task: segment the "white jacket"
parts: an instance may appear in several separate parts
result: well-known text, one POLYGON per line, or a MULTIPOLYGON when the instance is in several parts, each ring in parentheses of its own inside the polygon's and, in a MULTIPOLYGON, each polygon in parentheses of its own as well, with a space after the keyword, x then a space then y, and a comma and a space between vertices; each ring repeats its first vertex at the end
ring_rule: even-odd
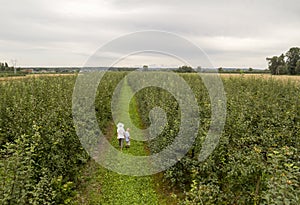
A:
POLYGON ((117 135, 118 133, 117 139, 124 139, 125 137, 125 131, 123 127, 119 127, 117 130, 117 135))

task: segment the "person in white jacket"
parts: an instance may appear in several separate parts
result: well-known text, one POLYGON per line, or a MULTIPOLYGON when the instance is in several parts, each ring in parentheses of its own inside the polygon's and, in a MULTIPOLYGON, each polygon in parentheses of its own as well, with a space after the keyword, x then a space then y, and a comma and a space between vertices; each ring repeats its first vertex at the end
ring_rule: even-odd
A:
POLYGON ((117 126, 117 138, 119 141, 119 145, 121 152, 123 147, 125 137, 125 133, 124 124, 122 123, 118 123, 117 126))

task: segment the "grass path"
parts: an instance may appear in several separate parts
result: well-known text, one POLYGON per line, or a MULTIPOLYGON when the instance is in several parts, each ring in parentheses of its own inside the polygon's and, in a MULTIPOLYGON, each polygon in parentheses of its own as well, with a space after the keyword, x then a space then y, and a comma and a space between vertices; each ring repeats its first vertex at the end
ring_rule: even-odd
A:
MULTIPOLYGON (((90 173, 85 173, 88 177, 86 186, 83 193, 81 193, 83 196, 78 197, 79 204, 95 204, 134 205, 148 205, 146 204, 152 205, 159 204, 154 184, 154 180, 152 176, 136 177, 132 176, 120 175, 114 172, 108 170, 93 163, 89 166, 90 173)), ((124 121, 126 113, 128 109, 128 100, 127 96, 131 96, 131 92, 132 92, 125 79, 118 101, 118 119, 122 119, 125 126, 130 123, 125 121, 124 121)), ((146 153, 143 142, 131 141, 131 147, 128 149, 123 148, 123 152, 127 154, 138 155, 146 155, 146 153)), ((138 114, 135 100, 133 99, 130 104, 130 115, 135 124, 141 124, 138 114)), ((114 147, 118 148, 118 142, 116 138, 116 132, 114 127, 111 133, 112 137, 111 143, 114 147)), ((142 135, 142 132, 138 130, 133 130, 130 135, 142 135)))

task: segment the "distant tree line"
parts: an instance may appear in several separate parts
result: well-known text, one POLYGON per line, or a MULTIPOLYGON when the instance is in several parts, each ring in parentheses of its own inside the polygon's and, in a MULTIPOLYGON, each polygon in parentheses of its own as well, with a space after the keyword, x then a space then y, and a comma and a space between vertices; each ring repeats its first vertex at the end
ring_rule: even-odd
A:
MULTIPOLYGON (((14 71, 14 67, 12 66, 10 67, 7 62, 2 63, 1 61, 0 63, 0 72, 13 72, 14 71)), ((20 71, 20 68, 15 69, 18 71, 20 71)))
MULTIPOLYGON (((226 68, 220 67, 217 69, 218 73, 232 73, 236 74, 237 73, 241 74, 252 73, 256 73, 260 74, 269 73, 269 70, 265 69, 265 70, 249 68, 248 69, 236 68, 226 68)), ((193 73, 197 72, 206 73, 215 73, 216 71, 216 69, 212 68, 203 68, 200 66, 199 66, 195 69, 192 68, 192 67, 184 65, 184 66, 179 67, 175 72, 184 73, 193 73)))
POLYGON ((8 71, 12 68, 9 67, 7 62, 2 63, 1 61, 0 63, 0 71, 8 71))
POLYGON ((275 56, 266 58, 266 59, 268 62, 268 67, 271 72, 271 74, 276 75, 281 75, 285 74, 294 75, 299 75, 300 73, 300 48, 298 47, 292 47, 284 54, 279 55, 281 56, 275 56))
POLYGON ((176 72, 183 73, 192 73, 196 72, 192 67, 184 65, 184 66, 179 67, 176 71, 176 72))

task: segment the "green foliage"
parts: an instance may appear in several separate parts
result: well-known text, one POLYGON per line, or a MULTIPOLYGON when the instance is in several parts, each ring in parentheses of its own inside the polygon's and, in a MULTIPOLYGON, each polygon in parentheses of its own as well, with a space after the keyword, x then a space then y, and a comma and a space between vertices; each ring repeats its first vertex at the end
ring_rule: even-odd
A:
POLYGON ((143 65, 143 71, 148 71, 149 69, 148 65, 143 65))
POLYGON ((1 116, 0 123, 0 134, 2 154, 0 160, 0 162, 5 171, 1 172, 1 179, 4 179, 0 189, 4 192, 0 196, 3 204, 45 204, 64 203, 70 193, 64 193, 61 187, 72 182, 76 182, 79 175, 79 170, 88 157, 81 147, 72 124, 71 104, 72 88, 74 84, 74 77, 68 77, 66 78, 46 78, 26 79, 18 81, 6 81, 1 83, 1 100, 0 107, 1 116), (55 179, 62 177, 62 184, 55 183, 55 179))
MULTIPOLYGON (((122 175, 106 169, 97 164, 93 161, 90 161, 86 170, 87 174, 85 174, 86 182, 81 184, 81 194, 77 197, 78 204, 122 204, 126 205, 135 204, 145 204, 153 205, 158 204, 157 198, 157 194, 155 193, 153 180, 152 176, 147 176, 139 177, 122 175)), ((128 114, 123 110, 127 110, 127 98, 132 95, 132 91, 125 81, 120 93, 118 93, 118 118, 125 119, 124 114, 128 114)), ((132 146, 128 149, 123 149, 123 153, 129 155, 143 156, 147 154, 144 147, 144 142, 132 140, 132 146)), ((137 110, 135 99, 134 97, 131 101, 129 108, 131 119, 139 127, 141 123, 137 110)), ((114 124, 113 129, 113 135, 109 142, 118 150, 118 142, 116 138, 116 130, 114 124)), ((142 137, 143 133, 131 130, 133 135, 142 137)), ((121 121, 126 125, 130 122, 125 121, 121 121)), ((117 80, 117 75, 113 77, 117 80)))
POLYGON ((179 67, 176 71, 176 72, 183 73, 191 73, 196 72, 192 67, 184 65, 184 66, 179 67))
POLYGON ((267 58, 269 66, 269 70, 270 70, 272 75, 275 75, 286 74, 287 72, 285 60, 284 61, 285 56, 282 54, 281 56, 277 57, 278 56, 274 56, 271 58, 267 58))
POLYGON ((26 74, 19 72, 15 73, 11 71, 6 71, 4 72, 0 72, 0 78, 2 77, 6 77, 21 76, 26 76, 26 74))
POLYGON ((293 48, 290 48, 288 52, 286 54, 286 59, 287 57, 286 63, 288 68, 289 74, 293 75, 298 74, 300 73, 296 73, 296 69, 297 63, 300 59, 300 48, 296 47, 291 47, 293 48))
POLYGON ((299 156, 293 156, 299 152, 293 147, 285 146, 280 148, 274 147, 270 148, 268 156, 268 164, 265 171, 267 179, 269 179, 266 184, 267 189, 263 193, 262 202, 266 204, 299 204, 300 200, 299 178, 300 178, 299 156))
MULTIPOLYGON (((77 76, 66 76, 62 77, 41 77, 11 81, 9 80, 0 82, 0 116, 0 147, 1 151, 0 162, 0 204, 70 204, 74 194, 74 190, 78 184, 78 180, 81 175, 81 170, 89 158, 87 154, 82 147, 75 131, 72 114, 72 95, 75 82, 77 76)), ((115 87, 124 74, 121 72, 116 75, 109 72, 104 78, 104 82, 98 87, 103 91, 98 93, 96 103, 96 110, 101 110, 104 112, 98 112, 99 124, 100 128, 106 128, 107 124, 111 120, 110 105, 110 98, 115 87), (110 79, 114 75, 113 81, 110 79)))
POLYGON ((203 184, 200 182, 196 180, 193 180, 189 191, 185 193, 186 197, 185 198, 181 203, 183 205, 205 204, 217 204, 217 198, 219 197, 220 191, 218 186, 213 184, 203 184))
MULTIPOLYGON (((299 101, 300 91, 297 85, 290 82, 251 78, 224 78, 224 84, 227 95, 227 121, 218 146, 210 157, 202 163, 198 162, 197 157, 210 124, 210 101, 206 89, 198 75, 188 74, 181 74, 193 90, 198 101, 200 110, 200 126, 197 139, 187 155, 175 165, 164 172, 165 179, 184 192, 186 196, 181 203, 186 204, 299 204, 300 168, 300 145, 299 141, 300 119, 300 106, 299 101)), ((155 153, 160 151, 173 141, 177 134, 180 121, 180 110, 174 98, 161 89, 155 88, 144 89, 136 95, 142 116, 148 116, 149 111, 156 106, 160 106, 167 113, 168 121, 161 135, 149 143, 150 150, 155 153)), ((144 123, 148 126, 150 122, 147 117, 143 117, 144 123)))
POLYGON ((297 62, 300 62, 300 48, 296 47, 293 47, 288 50, 285 55, 283 54, 282 54, 278 57, 279 56, 274 56, 270 58, 266 58, 267 62, 268 60, 269 69, 271 72, 271 74, 276 75, 289 74, 291 75, 300 74, 300 64, 297 62))
POLYGON ((300 73, 300 60, 298 60, 296 64, 296 65, 295 69, 296 73, 300 73))
POLYGON ((13 67, 9 67, 8 63, 6 62, 2 63, 1 61, 0 64, 0 71, 4 72, 3 71, 9 72, 7 71, 14 71, 14 68, 13 67))
POLYGON ((0 190, 0 200, 1 204, 52 204, 56 197, 55 192, 52 187, 51 181, 48 175, 49 174, 46 168, 40 169, 37 163, 38 151, 41 140, 41 136, 36 129, 36 133, 31 137, 24 135, 17 138, 13 143, 7 142, 3 149, 1 151, 0 171, 1 175, 0 190))
MULTIPOLYGON (((200 110, 200 125, 197 138, 187 155, 176 164, 164 172, 164 179, 183 193, 182 204, 299 204, 300 168, 300 106, 299 102, 300 90, 296 84, 272 80, 248 78, 224 78, 224 84, 227 95, 227 122, 218 146, 210 157, 200 164, 197 159, 202 143, 206 136, 211 121, 210 100, 207 91, 200 77, 194 74, 180 74, 187 82, 195 94, 200 110)), ((72 116, 72 94, 76 76, 66 76, 62 77, 46 77, 0 82, 0 148, 1 152, 0 161, 0 204, 71 204, 75 194, 75 190, 82 175, 81 171, 89 158, 81 146, 74 128, 72 116)), ((157 106, 161 107, 167 114, 167 122, 161 134, 155 139, 150 141, 147 147, 151 153, 158 153, 172 142, 179 130, 180 120, 180 108, 174 97, 163 89, 150 87, 146 88, 135 94, 135 100, 144 128, 150 125, 152 119, 148 117, 151 109, 157 106)), ((95 102, 95 107, 100 128, 104 130, 112 119, 111 114, 110 102, 113 91, 118 83, 127 73, 121 72, 107 72, 99 88, 95 102)), ((107 193, 101 200, 109 200, 113 203, 116 199, 110 189, 111 181, 122 190, 129 186, 135 187, 138 183, 149 187, 152 183, 151 178, 127 178, 127 184, 119 184, 122 178, 102 169, 99 180, 106 189, 107 193)), ((153 200, 146 197, 156 193, 134 196, 128 191, 128 197, 135 197, 142 203, 153 200)), ((133 78, 128 81, 129 86, 134 86, 133 78)), ((135 150, 137 155, 143 155, 139 150, 135 150)), ((178 92, 182 92, 178 86, 178 92)), ((117 146, 115 141, 112 145, 117 146)))

